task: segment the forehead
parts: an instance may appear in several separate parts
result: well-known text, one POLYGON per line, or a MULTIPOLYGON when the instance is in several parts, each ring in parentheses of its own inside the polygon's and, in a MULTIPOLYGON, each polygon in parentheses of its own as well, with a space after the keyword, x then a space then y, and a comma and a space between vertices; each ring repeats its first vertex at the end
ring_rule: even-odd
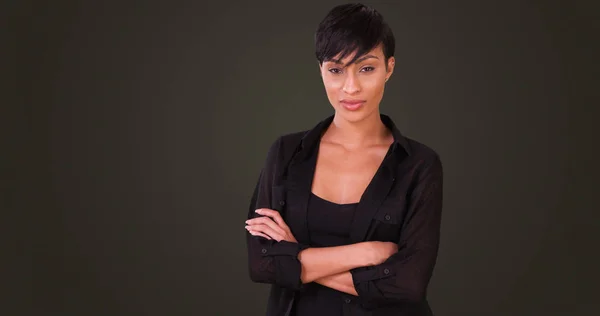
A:
MULTIPOLYGON (((342 59, 339 58, 342 54, 341 52, 330 60, 328 62, 347 64, 354 59, 357 52, 357 50, 355 50, 355 51, 349 54, 342 59)), ((361 59, 360 58, 368 55, 372 55, 378 57, 380 60, 384 60, 384 56, 383 52, 382 45, 377 45, 376 47, 362 55, 357 57, 357 59, 361 59)))

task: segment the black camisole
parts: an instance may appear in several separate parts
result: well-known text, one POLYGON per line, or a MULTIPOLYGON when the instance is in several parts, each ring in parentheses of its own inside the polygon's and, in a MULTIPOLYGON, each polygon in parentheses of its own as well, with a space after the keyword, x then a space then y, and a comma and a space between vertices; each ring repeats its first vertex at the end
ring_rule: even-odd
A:
MULTIPOLYGON (((344 204, 339 204, 331 202, 311 193, 307 213, 307 223, 310 239, 310 247, 329 247, 349 244, 349 234, 355 211, 358 203, 344 204)), ((316 283, 305 284, 305 288, 297 293, 291 315, 294 316, 318 316, 322 315, 333 316, 342 315, 342 308, 344 303, 344 299, 339 291, 322 286, 316 283)))

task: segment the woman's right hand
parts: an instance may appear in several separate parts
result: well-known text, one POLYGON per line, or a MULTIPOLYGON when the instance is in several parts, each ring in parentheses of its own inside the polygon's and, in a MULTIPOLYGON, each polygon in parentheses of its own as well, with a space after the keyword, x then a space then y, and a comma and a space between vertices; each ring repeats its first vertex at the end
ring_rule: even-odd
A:
POLYGON ((377 265, 382 263, 386 261, 387 259, 398 251, 398 247, 396 243, 391 242, 371 241, 367 241, 369 242, 364 242, 365 246, 366 254, 367 265, 377 265))

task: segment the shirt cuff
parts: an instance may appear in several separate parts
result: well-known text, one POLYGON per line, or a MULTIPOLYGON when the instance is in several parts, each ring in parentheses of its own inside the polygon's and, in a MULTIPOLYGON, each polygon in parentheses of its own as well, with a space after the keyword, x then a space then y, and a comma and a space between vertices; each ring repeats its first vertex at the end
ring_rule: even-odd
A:
POLYGON ((361 267, 350 270, 352 276, 353 284, 358 295, 360 305, 368 310, 376 308, 378 305, 377 301, 381 298, 381 291, 376 286, 374 281, 386 278, 395 275, 395 271, 393 267, 383 266, 370 266, 366 267, 361 267))
POLYGON ((385 278, 390 277, 395 275, 395 271, 394 267, 381 265, 382 266, 375 266, 361 267, 350 270, 353 280, 354 285, 360 284, 366 282, 385 278))
POLYGON ((272 244, 269 246, 265 246, 261 249, 262 257, 271 257, 277 283, 281 286, 295 290, 299 290, 303 288, 303 284, 301 280, 301 264, 298 258, 298 253, 308 247, 301 244, 284 241, 280 241, 272 244))
POLYGON ((309 247, 301 244, 285 241, 281 240, 283 241, 273 243, 269 245, 265 245, 261 250, 262 256, 290 256, 297 257, 298 253, 303 250, 309 247))

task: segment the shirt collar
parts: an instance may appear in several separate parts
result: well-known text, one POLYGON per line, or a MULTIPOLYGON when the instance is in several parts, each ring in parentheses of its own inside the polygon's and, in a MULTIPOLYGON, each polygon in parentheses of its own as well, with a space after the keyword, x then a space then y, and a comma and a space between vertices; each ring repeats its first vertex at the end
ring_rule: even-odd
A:
MULTIPOLYGON (((310 149, 321 137, 324 132, 334 119, 334 115, 331 115, 318 123, 318 124, 311 129, 306 132, 302 139, 301 144, 301 150, 310 149)), ((409 156, 411 153, 411 149, 408 140, 402 134, 393 121, 390 117, 384 114, 380 114, 381 120, 387 128, 391 130, 393 137, 394 141, 392 145, 394 151, 400 146, 409 156)))

